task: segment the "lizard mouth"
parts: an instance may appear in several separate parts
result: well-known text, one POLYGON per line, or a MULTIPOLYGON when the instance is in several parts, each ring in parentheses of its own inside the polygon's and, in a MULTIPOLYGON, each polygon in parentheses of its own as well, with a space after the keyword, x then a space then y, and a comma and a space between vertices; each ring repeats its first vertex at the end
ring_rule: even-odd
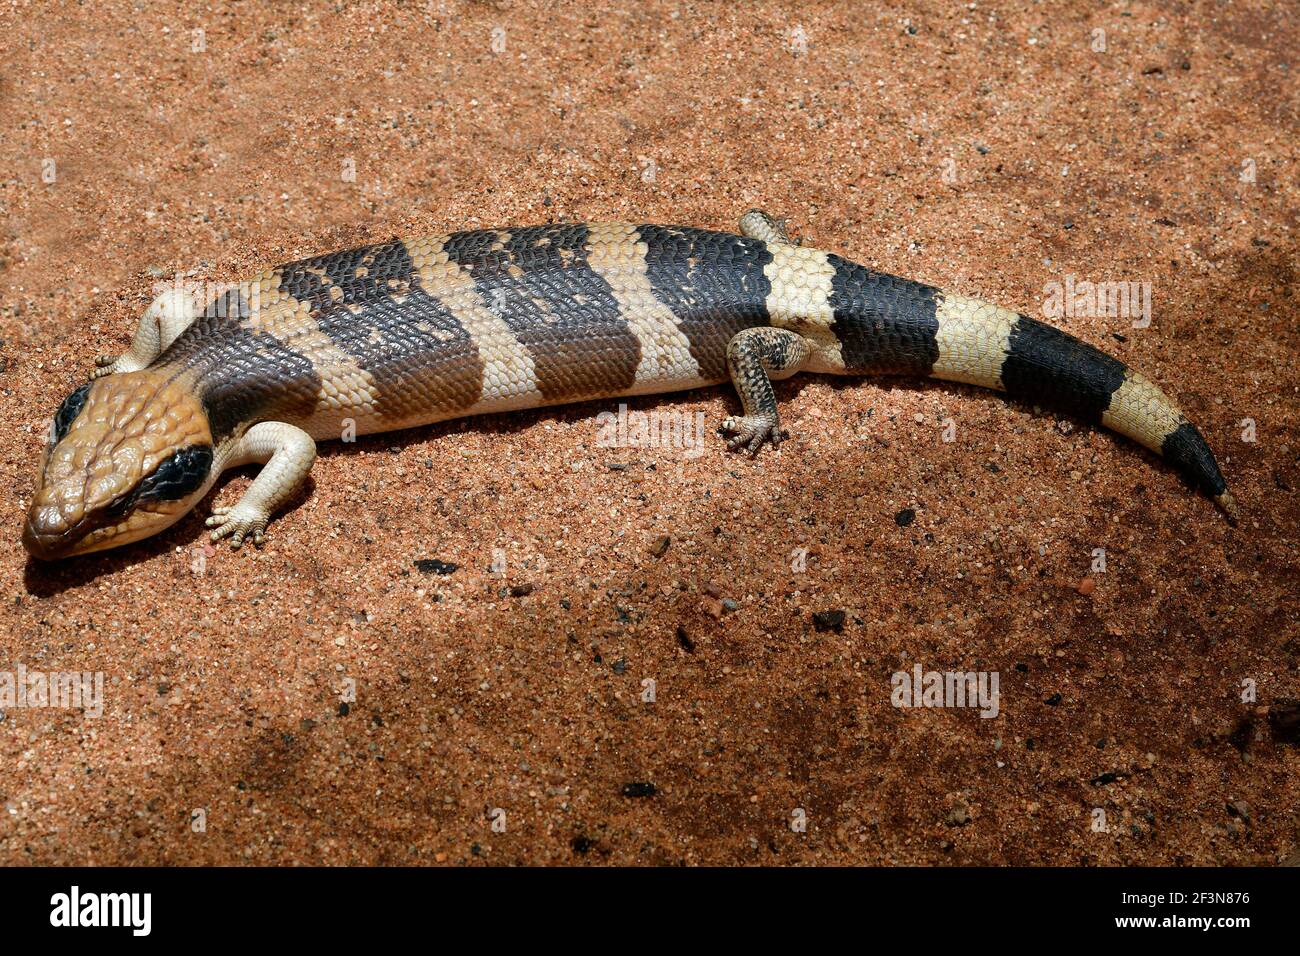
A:
POLYGON ((43 523, 38 515, 30 513, 24 525, 21 539, 23 546, 32 556, 41 560, 52 560, 71 555, 76 547, 90 531, 90 527, 83 527, 86 523, 85 519, 70 527, 63 527, 56 530, 43 530, 43 523))
POLYGON ((70 525, 60 516, 57 509, 34 504, 28 515, 22 533, 22 544, 29 554, 40 560, 48 561, 81 555, 127 544, 158 533, 182 517, 189 509, 189 501, 155 502, 152 507, 141 507, 124 514, 112 505, 87 513, 70 525))
POLYGON ((28 519, 22 532, 22 544, 29 554, 42 561, 50 561, 87 554, 128 544, 156 534, 172 524, 184 514, 168 515, 151 512, 147 514, 149 520, 139 520, 141 514, 137 512, 125 520, 102 517, 98 520, 92 516, 67 529, 54 534, 43 532, 28 519))
POLYGON ((38 559, 48 561, 83 554, 135 540, 135 537, 123 537, 130 532, 131 518, 112 517, 102 511, 84 516, 70 526, 51 518, 47 509, 33 509, 27 518, 22 532, 22 544, 29 554, 38 559))

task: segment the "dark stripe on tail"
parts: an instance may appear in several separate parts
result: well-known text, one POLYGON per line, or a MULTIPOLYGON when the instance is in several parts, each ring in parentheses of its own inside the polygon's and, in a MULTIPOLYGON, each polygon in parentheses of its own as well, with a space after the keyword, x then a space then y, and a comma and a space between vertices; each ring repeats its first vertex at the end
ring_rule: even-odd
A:
POLYGON ((1201 433, 1191 422, 1185 422, 1165 438, 1161 451, 1162 455, 1179 471, 1190 484, 1213 497, 1223 494, 1227 487, 1213 454, 1201 433))
POLYGON ((940 353, 937 343, 936 288, 909 280, 876 272, 832 254, 826 259, 835 269, 829 303, 834 312, 833 332, 841 343, 844 364, 849 371, 875 372, 885 374, 929 374, 940 353))
POLYGON ((1112 394, 1124 383, 1125 365, 1118 360, 1058 329, 1021 315, 1010 333, 1008 354, 1003 364, 1001 378, 1008 394, 1075 415, 1092 424, 1099 424, 1103 412, 1109 408, 1112 394))

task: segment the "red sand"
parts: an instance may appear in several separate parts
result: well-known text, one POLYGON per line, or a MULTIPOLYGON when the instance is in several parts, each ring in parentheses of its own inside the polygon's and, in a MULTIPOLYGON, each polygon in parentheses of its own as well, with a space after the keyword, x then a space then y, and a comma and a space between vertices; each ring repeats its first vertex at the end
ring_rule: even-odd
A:
MULTIPOLYGON (((1297 25, 1270 4, 1144 3, 1087 14, 1063 3, 922 3, 892 10, 855 4, 640 4, 619 13, 535 2, 316 6, 41 4, 0 12, 1 389, 3 397, 0 669, 103 671, 106 713, 13 707, 0 719, 0 860, 7 863, 1272 863, 1297 851, 1297 753, 1279 719, 1300 692, 1297 615, 1296 132, 1297 25), (48 416, 101 352, 121 351, 159 276, 178 269, 226 280, 262 265, 397 234, 562 220, 624 218, 730 228, 749 205, 786 215, 805 240, 875 266, 1040 315, 1047 283, 1076 279, 1151 282, 1154 323, 1074 315, 1053 321, 1153 376, 1205 430, 1247 515, 1236 531, 1147 452, 974 389, 908 381, 792 380, 779 389, 791 443, 752 462, 711 447, 693 462, 672 449, 599 449, 595 416, 617 402, 466 422, 322 448, 308 496, 273 524, 264 552, 202 551, 201 511, 154 542, 53 567, 29 564, 17 538, 48 416), (999 672, 1002 714, 892 708, 888 675, 914 666, 999 672), (843 630, 817 631, 813 611, 844 609, 843 630), (412 566, 431 557, 461 566, 445 577, 412 566)), ((633 402, 633 408, 703 412, 711 427, 738 407, 729 389, 633 402)), ((231 503, 250 479, 243 471, 214 496, 231 503)))

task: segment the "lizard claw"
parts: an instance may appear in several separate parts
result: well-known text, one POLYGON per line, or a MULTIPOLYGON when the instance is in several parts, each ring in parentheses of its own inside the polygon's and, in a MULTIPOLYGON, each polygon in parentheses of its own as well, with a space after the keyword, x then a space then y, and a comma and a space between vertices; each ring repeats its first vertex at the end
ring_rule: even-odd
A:
POLYGON ((743 448, 752 455, 756 455, 765 441, 770 441, 774 448, 779 448, 781 442, 789 435, 781 430, 775 416, 754 415, 756 416, 729 417, 721 424, 720 433, 731 435, 727 442, 728 450, 735 451, 743 448))
POLYGON ((144 366, 128 352, 120 355, 97 355, 93 361, 96 367, 92 372, 90 378, 93 380, 108 375, 141 370, 144 366))
POLYGON ((265 529, 268 522, 267 517, 251 509, 237 505, 230 507, 213 508, 213 513, 205 522, 207 526, 214 528, 209 537, 214 543, 224 537, 230 536, 231 549, 239 549, 247 537, 259 549, 265 541, 265 529))

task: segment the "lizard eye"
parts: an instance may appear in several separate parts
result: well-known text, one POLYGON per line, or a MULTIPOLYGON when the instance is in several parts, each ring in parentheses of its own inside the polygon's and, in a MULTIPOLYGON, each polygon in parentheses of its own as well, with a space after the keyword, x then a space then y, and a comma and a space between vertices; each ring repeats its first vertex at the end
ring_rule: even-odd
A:
POLYGON ((84 408, 91 384, 90 382, 81 386, 66 397, 56 412, 53 421, 53 426, 51 432, 51 445, 56 445, 67 435, 72 423, 84 408))
POLYGON ((151 500, 176 500, 186 497, 202 486, 210 471, 213 459, 213 448, 208 445, 195 445, 180 449, 159 464, 157 468, 140 483, 134 497, 136 502, 151 500))
POLYGON ((212 446, 196 445, 180 449, 163 461, 131 491, 115 500, 107 507, 106 512, 110 517, 121 517, 145 502, 158 501, 173 501, 183 499, 201 487, 209 474, 213 458, 212 446))

